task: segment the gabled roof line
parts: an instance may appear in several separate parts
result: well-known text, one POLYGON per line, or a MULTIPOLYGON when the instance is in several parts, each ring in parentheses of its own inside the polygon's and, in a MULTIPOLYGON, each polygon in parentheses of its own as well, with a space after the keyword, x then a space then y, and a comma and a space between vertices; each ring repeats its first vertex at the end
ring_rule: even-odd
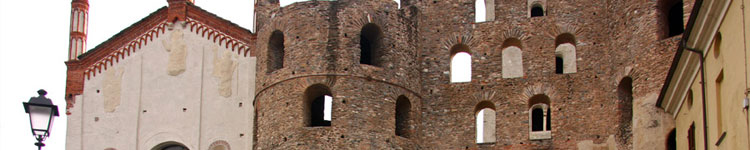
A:
MULTIPOLYGON (((146 45, 161 34, 165 33, 167 25, 171 24, 166 20, 169 14, 168 7, 162 7, 139 21, 133 24, 99 45, 78 57, 85 69, 84 73, 87 80, 104 70, 128 56, 136 50, 146 45)), ((250 31, 200 8, 200 7, 188 3, 186 11, 187 16, 185 20, 186 25, 190 26, 190 31, 217 44, 233 51, 237 50, 237 55, 248 56, 255 56, 254 47, 256 36, 250 31)))

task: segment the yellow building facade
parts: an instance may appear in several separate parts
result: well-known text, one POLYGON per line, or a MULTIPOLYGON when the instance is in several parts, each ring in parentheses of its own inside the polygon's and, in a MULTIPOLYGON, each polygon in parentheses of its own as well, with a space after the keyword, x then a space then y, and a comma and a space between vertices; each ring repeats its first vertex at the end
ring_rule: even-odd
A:
POLYGON ((712 149, 731 150, 750 149, 750 115, 748 111, 748 99, 750 91, 750 77, 748 64, 750 60, 748 33, 750 29, 750 13, 744 10, 744 6, 750 4, 748 0, 705 0, 700 2, 696 2, 695 13, 690 17, 684 37, 671 68, 657 105, 674 116, 675 122, 675 129, 668 136, 674 143, 666 143, 676 149, 684 150, 703 149, 712 149))

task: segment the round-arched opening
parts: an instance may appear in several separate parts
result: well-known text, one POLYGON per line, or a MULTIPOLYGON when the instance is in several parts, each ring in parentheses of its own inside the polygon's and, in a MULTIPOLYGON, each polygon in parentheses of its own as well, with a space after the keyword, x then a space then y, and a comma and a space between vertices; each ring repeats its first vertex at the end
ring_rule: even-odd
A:
POLYGON ((475 111, 474 109, 475 116, 480 111, 486 108, 488 108, 494 110, 496 109, 494 104, 492 102, 488 101, 483 101, 479 102, 475 107, 475 111))
POLYGON ((269 73, 279 69, 283 68, 284 49, 284 37, 283 33, 279 30, 274 30, 276 31, 273 31, 269 39, 268 44, 268 63, 267 61, 268 67, 267 72, 269 73))
POLYGON ((311 86, 306 89, 304 94, 305 110, 304 108, 305 114, 306 126, 310 127, 323 126, 331 126, 332 95, 330 90, 327 86, 320 84, 316 84, 311 86))
POLYGON ((542 94, 538 94, 533 96, 529 99, 528 107, 531 108, 533 105, 538 104, 543 104, 550 105, 550 98, 546 95, 542 94))
POLYGON ((450 69, 451 83, 462 82, 470 82, 471 80, 471 51, 467 45, 461 44, 457 44, 452 46, 450 50, 451 54, 450 69))
POLYGON ((410 133, 409 131, 410 127, 409 123, 411 118, 410 114, 411 104, 409 100, 406 96, 400 95, 402 96, 399 96, 396 103, 395 124, 395 131, 397 136, 406 137, 406 138, 410 137, 410 133))
POLYGON ((480 144, 485 143, 495 143, 496 125, 496 116, 495 107, 493 103, 488 101, 483 101, 478 103, 475 107, 476 134, 476 143, 480 144))
POLYGON ((537 3, 537 4, 532 5, 531 10, 531 17, 535 17, 544 16, 544 9, 542 5, 537 3))
POLYGON ((555 39, 555 45, 556 47, 562 44, 569 43, 575 46, 576 44, 576 39, 574 35, 570 33, 565 33, 558 35, 555 39))
POLYGON ((509 38, 507 39, 503 42, 503 43, 501 47, 501 49, 504 49, 508 47, 513 46, 520 48, 518 49, 523 49, 522 44, 522 43, 519 39, 515 38, 509 38))
POLYGON ((189 150, 185 145, 177 142, 171 141, 170 142, 166 142, 159 144, 156 146, 151 149, 153 150, 189 150))
POLYGON ((380 66, 381 61, 380 58, 382 55, 382 38, 383 34, 380 27, 373 23, 368 23, 362 27, 360 35, 360 48, 361 52, 360 59, 360 64, 366 64, 376 66, 380 66))

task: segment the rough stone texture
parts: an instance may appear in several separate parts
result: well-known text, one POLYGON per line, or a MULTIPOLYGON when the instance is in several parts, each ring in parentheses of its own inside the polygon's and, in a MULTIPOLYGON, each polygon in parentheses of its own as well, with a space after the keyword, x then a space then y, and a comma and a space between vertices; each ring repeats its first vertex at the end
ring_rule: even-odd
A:
MULTIPOLYGON (((660 149, 666 137, 658 134, 665 133, 673 126, 670 119, 664 117, 664 112, 653 105, 653 95, 659 93, 680 37, 665 37, 661 2, 628 0, 580 1, 538 1, 545 6, 545 16, 529 18, 527 1, 494 0, 494 20, 474 24, 474 0, 401 0, 401 10, 392 0, 351 0, 299 2, 280 8, 275 0, 261 0, 256 3, 258 71, 265 72, 267 64, 267 43, 272 31, 277 30, 284 32, 285 52, 284 60, 285 67, 271 73, 257 73, 256 92, 257 123, 255 149, 578 149, 600 148, 615 149, 660 149), (306 88, 314 84, 328 85, 334 95, 332 127, 304 127, 302 94, 306 88), (383 66, 379 67, 358 64, 360 29, 367 23, 375 23, 383 29, 383 66), (538 93, 550 97, 551 124, 550 139, 530 141, 529 124, 529 99, 538 93), (496 143, 476 144, 475 106, 482 101, 492 102, 496 109, 496 143), (450 69, 451 47, 458 44, 467 45, 472 56, 472 82, 450 83, 450 69), (412 103, 414 136, 406 139, 394 135, 395 98, 405 94, 412 103), (518 78, 504 78, 502 49, 506 47, 503 42, 511 38, 518 39, 523 54, 521 74, 518 78), (574 36, 567 49, 566 74, 555 74, 555 60, 558 36, 569 33, 574 36), (621 110, 616 91, 619 81, 626 77, 633 77, 633 110, 621 110), (633 138, 619 139, 615 136, 621 123, 624 114, 634 114, 633 138), (638 125, 644 122, 655 122, 656 127, 638 125)), ((686 23, 693 0, 686 0, 684 8, 686 23)))
POLYGON ((185 60, 187 56, 186 44, 184 42, 182 29, 183 28, 179 27, 175 29, 179 32, 173 32, 168 40, 163 40, 165 50, 169 53, 167 70, 168 74, 172 76, 176 76, 184 72, 186 68, 185 60))
POLYGON ((218 90, 221 96, 228 97, 232 95, 232 90, 231 88, 233 75, 238 63, 236 62, 237 56, 233 54, 229 51, 219 51, 217 46, 210 46, 214 55, 214 59, 213 63, 215 67, 213 71, 212 75, 219 80, 218 90))
POLYGON ((120 101, 122 86, 121 87, 122 79, 123 72, 119 69, 113 69, 110 71, 106 72, 105 77, 103 88, 104 102, 104 108, 106 112, 114 112, 116 108, 120 105, 120 101))

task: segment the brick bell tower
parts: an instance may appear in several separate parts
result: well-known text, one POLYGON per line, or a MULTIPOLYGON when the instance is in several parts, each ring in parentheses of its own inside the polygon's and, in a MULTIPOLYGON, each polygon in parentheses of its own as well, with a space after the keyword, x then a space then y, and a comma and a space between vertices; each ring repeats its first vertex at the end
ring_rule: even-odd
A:
POLYGON ((88 0, 72 0, 71 9, 71 17, 70 24, 71 22, 70 30, 69 60, 77 60, 77 57, 82 54, 86 51, 86 47, 88 24, 88 9, 89 5, 88 0))
MULTIPOLYGON (((81 94, 83 90, 83 86, 84 78, 83 73, 85 69, 82 64, 77 57, 86 52, 87 48, 86 46, 88 29, 88 11, 89 5, 88 0, 72 0, 71 5, 70 31, 69 36, 69 53, 68 60, 65 62, 67 67, 66 88, 66 96, 67 108, 71 108, 75 102, 75 96, 81 94)), ((71 113, 66 111, 66 115, 71 113)))

